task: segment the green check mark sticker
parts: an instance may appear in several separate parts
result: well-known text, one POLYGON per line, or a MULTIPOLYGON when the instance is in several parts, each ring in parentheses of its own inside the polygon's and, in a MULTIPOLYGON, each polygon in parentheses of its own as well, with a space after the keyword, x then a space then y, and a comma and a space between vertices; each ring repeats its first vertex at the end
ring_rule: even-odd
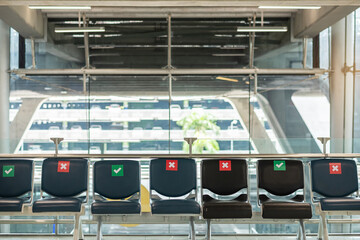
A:
POLYGON ((274 161, 274 171, 286 171, 286 165, 285 161, 274 161))
POLYGON ((123 165, 112 165, 112 176, 123 176, 124 174, 123 165))
POLYGON ((15 171, 15 169, 14 165, 4 165, 3 168, 3 177, 14 177, 15 171))

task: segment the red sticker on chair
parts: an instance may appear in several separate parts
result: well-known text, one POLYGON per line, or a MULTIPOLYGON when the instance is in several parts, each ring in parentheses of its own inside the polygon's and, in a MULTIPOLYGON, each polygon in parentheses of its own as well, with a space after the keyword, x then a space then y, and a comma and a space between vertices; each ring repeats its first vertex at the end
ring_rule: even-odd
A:
POLYGON ((231 171, 231 161, 229 160, 225 161, 219 161, 219 170, 222 171, 231 171))
POLYGON ((178 171, 178 160, 166 160, 166 170, 169 171, 178 171))
POLYGON ((58 164, 58 170, 56 171, 61 172, 67 172, 68 174, 70 166, 70 162, 68 161, 59 161, 58 164))
POLYGON ((341 163, 329 163, 329 166, 330 174, 342 174, 341 167, 341 163))

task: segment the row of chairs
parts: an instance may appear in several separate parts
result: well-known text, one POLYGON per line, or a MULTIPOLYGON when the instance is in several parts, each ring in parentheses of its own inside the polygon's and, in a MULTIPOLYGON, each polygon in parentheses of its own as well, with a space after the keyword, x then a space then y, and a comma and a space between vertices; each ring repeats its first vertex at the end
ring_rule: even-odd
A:
MULTIPOLYGON (((311 161, 311 203, 305 201, 303 161, 297 160, 280 160, 257 160, 257 203, 261 210, 261 216, 265 219, 295 219, 299 221, 301 239, 306 239, 304 220, 312 218, 312 206, 315 206, 315 213, 320 215, 319 238, 328 240, 326 215, 351 215, 360 214, 360 200, 358 196, 358 179, 356 161, 347 159, 324 159, 311 161), (350 197, 356 192, 356 197, 350 197)), ((202 160, 201 165, 201 202, 197 201, 196 160, 184 159, 154 159, 150 161, 150 187, 151 215, 177 215, 189 217, 191 229, 190 236, 195 240, 194 218, 200 215, 207 220, 207 238, 210 239, 211 234, 210 219, 249 219, 250 223, 253 213, 249 198, 249 178, 247 161, 242 159, 224 160, 220 159, 202 160)), ((34 164, 32 160, 0 160, 1 175, 0 180, 0 211, 3 216, 12 213, 35 215, 65 215, 75 216, 74 240, 81 238, 80 216, 85 213, 85 203, 89 201, 88 186, 89 162, 85 159, 63 158, 48 158, 43 161, 41 180, 41 199, 33 201, 34 164)), ((141 181, 139 160, 104 160, 96 162, 93 166, 93 201, 91 205, 92 216, 113 215, 141 215, 141 181)), ((101 221, 98 225, 98 239, 101 239, 101 221)))

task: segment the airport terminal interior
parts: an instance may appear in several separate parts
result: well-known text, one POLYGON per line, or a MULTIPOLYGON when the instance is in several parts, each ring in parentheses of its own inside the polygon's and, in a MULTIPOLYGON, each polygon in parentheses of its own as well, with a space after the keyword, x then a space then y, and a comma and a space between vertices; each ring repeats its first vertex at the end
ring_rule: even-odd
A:
POLYGON ((110 240, 117 239, 140 240, 211 240, 281 240, 360 240, 360 197, 359 193, 360 133, 360 0, 138 0, 134 1, 124 0, 0 0, 0 239, 17 240, 37 239, 110 240))

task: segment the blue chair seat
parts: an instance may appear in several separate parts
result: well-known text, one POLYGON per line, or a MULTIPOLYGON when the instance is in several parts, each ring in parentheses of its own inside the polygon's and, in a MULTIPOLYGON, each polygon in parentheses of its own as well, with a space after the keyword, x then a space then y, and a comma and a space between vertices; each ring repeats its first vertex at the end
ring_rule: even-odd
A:
POLYGON ((33 212, 80 212, 81 210, 81 205, 83 201, 83 199, 79 198, 48 198, 50 199, 45 199, 39 200, 34 202, 33 207, 33 212))
POLYGON ((320 200, 321 208, 324 211, 360 211, 360 200, 359 198, 355 198, 347 197, 345 198, 323 198, 320 200))
POLYGON ((171 199, 169 200, 154 200, 152 204, 151 203, 152 214, 200 214, 200 206, 195 200, 189 199, 171 199))
POLYGON ((140 214, 141 210, 141 207, 139 202, 131 201, 109 201, 103 200, 105 201, 97 201, 92 204, 91 209, 92 214, 140 214))
POLYGON ((0 198, 0 212, 20 212, 22 211, 22 207, 26 199, 22 198, 0 198))

